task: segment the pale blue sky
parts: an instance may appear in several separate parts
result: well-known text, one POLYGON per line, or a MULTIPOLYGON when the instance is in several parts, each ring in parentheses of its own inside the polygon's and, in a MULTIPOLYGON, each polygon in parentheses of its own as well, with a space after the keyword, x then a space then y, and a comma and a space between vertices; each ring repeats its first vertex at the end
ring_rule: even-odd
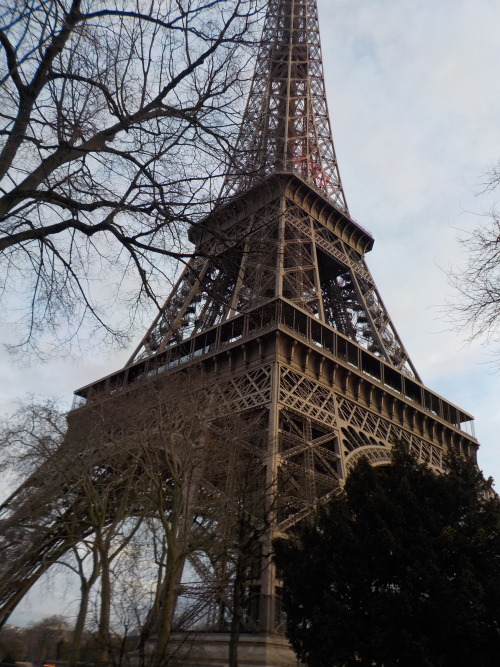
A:
POLYGON ((408 0, 318 0, 326 80, 336 151, 351 214, 375 235, 375 247, 367 259, 388 310, 425 384, 476 416, 476 434, 481 443, 479 462, 485 473, 500 481, 500 445, 496 434, 500 430, 499 389, 500 376, 489 362, 493 348, 479 344, 464 346, 465 334, 450 331, 440 316, 441 306, 451 295, 446 276, 447 267, 463 265, 464 260, 457 239, 457 229, 471 230, 482 222, 480 215, 490 209, 496 197, 479 196, 487 169, 500 159, 500 39, 500 5, 490 0, 424 0, 418 3, 408 0))
MULTIPOLYGON (((480 215, 489 209, 495 197, 478 196, 487 169, 500 159, 500 6, 497 0, 411 0, 318 0, 327 88, 335 144, 346 195, 352 215, 375 236, 375 247, 367 259, 387 308, 421 376, 429 387, 476 416, 476 433, 481 443, 479 462, 485 473, 500 481, 500 412, 498 408, 500 376, 489 362, 492 349, 482 344, 464 345, 465 336, 449 330, 438 314, 449 293, 445 269, 463 262, 455 228, 470 230, 481 222, 480 215)), ((70 402, 72 390, 123 366, 130 351, 116 351, 107 356, 96 350, 89 357, 76 361, 66 358, 43 365, 30 360, 29 367, 19 367, 0 350, 0 413, 7 411, 14 399, 32 391, 43 396, 59 395, 70 402)), ((38 614, 37 604, 26 602, 18 617, 38 614)), ((0 335, 3 341, 12 340, 14 330, 4 329, 0 335)), ((46 595, 43 616, 52 611, 46 595)))

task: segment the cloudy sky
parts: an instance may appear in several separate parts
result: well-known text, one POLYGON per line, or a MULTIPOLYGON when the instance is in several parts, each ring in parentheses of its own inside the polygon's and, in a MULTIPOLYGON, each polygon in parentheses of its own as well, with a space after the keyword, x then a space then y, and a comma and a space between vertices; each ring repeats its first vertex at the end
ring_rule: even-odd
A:
MULTIPOLYGON (((441 317, 442 305, 452 296, 447 283, 446 269, 465 263, 457 239, 457 229, 470 230, 482 223, 482 216, 493 204, 496 197, 480 195, 485 172, 500 159, 500 6, 497 0, 387 0, 318 0, 327 88, 336 149, 351 215, 375 236, 375 247, 367 259, 387 308, 424 382, 432 389, 476 416, 476 434, 481 444, 479 462, 484 472, 500 481, 500 412, 498 408, 500 376, 490 362, 493 350, 484 344, 465 345, 466 334, 452 331, 441 317)), ((63 358, 42 365, 30 358, 28 366, 12 360, 2 348, 0 352, 0 415, 10 410, 13 402, 29 393, 59 397, 70 403, 72 391, 124 365, 130 350, 101 353, 98 349, 83 359, 63 358)), ((0 333, 3 342, 13 342, 14 328, 4 327, 0 333)), ((31 602, 19 614, 36 614, 31 602)))
POLYGON ((500 376, 490 362, 493 350, 485 345, 465 346, 466 333, 451 331, 442 318, 442 306, 452 295, 446 277, 447 268, 465 264, 456 230, 471 230, 485 221, 482 215, 490 210, 496 197, 481 195, 485 172, 500 159, 500 39, 500 7, 495 0, 398 0, 318 0, 326 79, 335 143, 346 195, 352 215, 375 236, 375 247, 367 259, 388 310, 425 384, 476 416, 476 435, 481 443, 479 462, 485 473, 500 481, 500 423, 499 396, 500 376))

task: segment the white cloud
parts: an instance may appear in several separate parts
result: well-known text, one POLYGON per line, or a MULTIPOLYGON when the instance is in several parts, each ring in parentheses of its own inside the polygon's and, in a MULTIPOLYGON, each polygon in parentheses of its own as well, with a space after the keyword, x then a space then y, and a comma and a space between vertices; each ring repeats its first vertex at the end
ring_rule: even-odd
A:
MULTIPOLYGON (((415 364, 430 387, 477 416, 476 431, 481 442, 480 465, 500 482, 499 404, 499 375, 492 372, 486 350, 479 345, 463 348, 463 337, 449 331, 439 317, 439 306, 447 300, 448 286, 444 270, 461 259, 454 228, 472 229, 479 223, 476 214, 488 209, 493 198, 476 198, 485 170, 500 158, 500 39, 500 11, 497 0, 398 0, 318 0, 328 92, 336 148, 348 202, 355 218, 376 236, 375 250, 367 257, 383 299, 415 364)), ((0 351, 0 414, 10 406, 12 399, 27 392, 65 396, 69 401, 72 390, 123 366, 128 355, 122 351, 112 358, 98 352, 77 363, 68 358, 41 365, 31 359, 29 367, 21 368, 0 351)))
POLYGON ((450 290, 444 270, 463 260, 455 229, 472 229, 481 222, 480 214, 490 209, 495 197, 478 196, 485 171, 500 158, 500 80, 496 73, 500 56, 500 12, 497 3, 489 0, 401 1, 396 4, 385 0, 335 1, 319 0, 325 67, 335 143, 347 198, 353 215, 376 236, 375 249, 367 259, 394 322, 419 372, 430 387, 477 416, 476 430, 481 440, 480 462, 484 461, 485 472, 500 480, 500 449, 497 444, 499 375, 494 373, 486 350, 479 345, 464 347, 465 336, 449 330, 439 316, 450 290))

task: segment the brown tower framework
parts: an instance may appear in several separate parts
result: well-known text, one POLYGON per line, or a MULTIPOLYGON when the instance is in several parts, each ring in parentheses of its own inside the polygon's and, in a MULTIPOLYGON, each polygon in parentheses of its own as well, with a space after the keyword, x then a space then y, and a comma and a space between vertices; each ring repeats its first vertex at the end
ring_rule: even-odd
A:
MULTIPOLYGON (((252 86, 231 171, 222 193, 230 199, 190 233, 198 254, 184 271, 161 312, 122 372, 76 392, 85 398, 170 368, 203 363, 224 403, 237 411, 264 409, 268 415, 267 480, 277 480, 278 512, 272 534, 285 532, 341 487, 348 470, 360 456, 366 456, 375 464, 387 463, 390 446, 401 439, 437 470, 448 447, 475 456, 477 442, 467 429, 472 417, 424 387, 392 323, 363 257, 373 246, 373 237, 350 217, 335 156, 325 92, 316 0, 270 0, 252 86)), ((280 629, 278 606, 279 586, 272 563, 267 563, 260 578, 260 609, 249 631, 270 637, 280 629)), ((287 664, 285 652, 280 658, 267 657, 258 664, 287 664)))
MULTIPOLYGON (((373 246, 373 237, 349 215, 336 160, 325 94, 316 0, 270 0, 253 82, 230 174, 223 187, 224 203, 190 233, 197 250, 155 321, 123 370, 75 392, 85 403, 112 391, 118 398, 121 390, 179 368, 203 366, 227 410, 265 414, 267 423, 266 479, 278 500, 275 522, 266 537, 265 554, 274 535, 284 533, 340 489, 350 468, 363 455, 375 465, 387 463, 391 445, 403 440, 425 461, 438 470, 442 465, 444 452, 451 447, 474 457, 478 446, 470 428, 473 417, 424 387, 392 323, 363 257, 373 246)), ((296 664, 283 638, 279 607, 279 581, 267 556, 256 582, 260 601, 248 618, 240 664, 276 666, 296 664)), ((206 657, 197 664, 225 664, 217 648, 225 636, 211 633, 202 642, 206 657)), ((198 574, 205 575, 199 562, 198 574)))

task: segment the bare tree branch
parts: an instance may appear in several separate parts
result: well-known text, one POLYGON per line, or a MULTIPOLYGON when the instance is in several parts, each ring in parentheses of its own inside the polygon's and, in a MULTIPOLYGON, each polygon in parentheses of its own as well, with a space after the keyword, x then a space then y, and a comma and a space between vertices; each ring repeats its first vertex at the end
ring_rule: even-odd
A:
POLYGON ((467 262, 465 269, 450 271, 449 278, 457 296, 448 308, 449 319, 458 329, 467 331, 469 340, 482 338, 497 344, 500 340, 500 217, 497 211, 492 211, 489 222, 477 228, 470 234, 462 233, 461 242, 467 253, 467 262))
MULTIPOLYGON (((183 261, 190 252, 186 238, 187 227, 203 218, 216 201, 238 128, 241 102, 248 78, 248 66, 264 0, 190 0, 184 3, 155 0, 145 5, 137 0, 106 0, 98 8, 89 0, 50 0, 32 5, 0 0, 0 51, 0 206, 0 297, 14 293, 25 313, 25 329, 18 346, 36 348, 38 336, 48 329, 52 335, 70 341, 81 324, 98 314, 98 326, 108 308, 96 289, 85 287, 101 280, 114 283, 113 300, 122 292, 135 293, 132 312, 156 295, 160 303, 168 290, 169 260, 183 261), (48 297, 71 304, 65 315, 61 306, 48 307, 48 297), (62 297, 52 287, 77 285, 62 297), (127 256, 136 270, 135 277, 122 273, 128 265, 127 256), (47 253, 53 250, 52 278, 47 270, 47 253), (48 308, 30 308, 41 299, 48 308)), ((131 324, 129 320, 117 329, 115 323, 104 328, 112 335, 125 336, 131 324)))

